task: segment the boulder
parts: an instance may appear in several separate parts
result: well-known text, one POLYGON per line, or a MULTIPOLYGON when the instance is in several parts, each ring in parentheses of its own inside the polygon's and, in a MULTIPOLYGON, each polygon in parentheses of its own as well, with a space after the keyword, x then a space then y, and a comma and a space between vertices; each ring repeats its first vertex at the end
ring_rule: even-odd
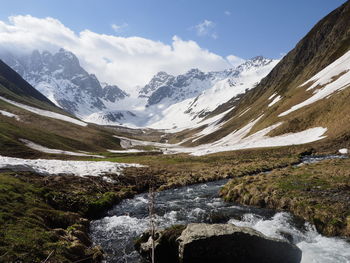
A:
MULTIPOLYGON (((204 263, 208 262, 232 263, 246 262, 272 263, 276 262, 293 263, 300 262, 302 253, 300 249, 287 241, 267 237, 261 233, 250 228, 240 227, 230 224, 201 224, 198 223, 185 226, 175 226, 163 231, 157 231, 155 238, 155 262, 163 263, 204 263)), ((149 233, 145 233, 135 245, 136 250, 147 260, 150 260, 152 241, 149 233)))
POLYGON ((302 252, 298 247, 286 241, 267 237, 261 233, 250 228, 240 227, 230 224, 189 224, 177 240, 179 243, 179 262, 186 263, 193 263, 218 262, 222 263, 235 262, 249 262, 272 263, 276 262, 293 263, 301 261, 302 252))

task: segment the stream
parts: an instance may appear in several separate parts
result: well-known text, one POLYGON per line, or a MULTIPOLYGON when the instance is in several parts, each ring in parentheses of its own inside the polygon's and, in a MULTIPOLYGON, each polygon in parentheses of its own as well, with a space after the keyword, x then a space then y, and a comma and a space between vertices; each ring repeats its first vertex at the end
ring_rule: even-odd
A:
MULTIPOLYGON (((350 243, 344 239, 325 237, 318 233, 313 225, 304 222, 288 213, 253 207, 224 202, 217 196, 221 187, 226 184, 228 180, 217 181, 199 184, 163 191, 155 194, 157 228, 165 228, 175 224, 186 224, 194 222, 217 223, 230 223, 240 226, 250 227, 261 232, 267 236, 288 240, 298 246, 302 251, 302 262, 339 262, 350 263, 350 243)), ((105 217, 91 222, 91 236, 94 244, 100 245, 106 253, 106 262, 125 262, 132 263, 141 262, 141 258, 133 247, 133 240, 142 234, 145 230, 149 229, 148 206, 148 194, 140 194, 131 199, 124 200, 109 211, 105 217)), ((326 159, 342 158, 344 157, 336 155, 331 157, 304 157, 301 164, 316 162, 326 159)))

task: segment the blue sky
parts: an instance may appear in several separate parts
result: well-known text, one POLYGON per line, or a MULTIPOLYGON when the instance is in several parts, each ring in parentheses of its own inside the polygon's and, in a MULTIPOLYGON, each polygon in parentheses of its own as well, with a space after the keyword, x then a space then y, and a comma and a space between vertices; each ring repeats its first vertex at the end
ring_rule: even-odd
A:
POLYGON ((35 17, 44 18, 49 16, 57 19, 69 28, 76 32, 88 29, 97 33, 118 35, 126 37, 137 36, 170 44, 175 34, 185 40, 194 40, 203 48, 222 56, 232 54, 244 58, 250 58, 256 55, 263 55, 268 57, 277 58, 283 53, 287 52, 294 47, 298 40, 306 34, 316 22, 338 6, 345 2, 344 0, 227 0, 135 0, 122 1, 114 0, 49 0, 13 0, 9 1, 1 1, 0 20, 5 21, 12 15, 24 15, 29 14, 35 17), (199 32, 199 24, 204 23, 204 31, 199 32), (117 32, 111 27, 115 23, 117 32))

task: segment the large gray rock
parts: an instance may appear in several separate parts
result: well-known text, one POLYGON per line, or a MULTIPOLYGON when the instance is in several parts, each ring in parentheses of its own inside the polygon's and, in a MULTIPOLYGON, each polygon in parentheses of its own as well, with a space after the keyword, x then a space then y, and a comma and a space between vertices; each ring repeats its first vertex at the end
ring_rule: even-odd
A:
POLYGON ((218 262, 222 263, 229 262, 254 262, 267 263, 280 262, 289 263, 300 262, 302 253, 300 249, 294 245, 286 241, 267 237, 261 233, 252 229, 244 227, 238 227, 231 224, 189 224, 178 239, 179 245, 179 261, 183 263, 193 263, 218 262))
MULTIPOLYGON (((181 225, 172 227, 163 231, 157 231, 155 241, 155 262, 162 263, 204 263, 208 262, 229 263, 251 262, 268 263, 293 263, 300 262, 302 253, 300 249, 294 245, 286 241, 267 237, 261 233, 250 228, 242 227, 238 227, 231 224, 190 224, 186 227, 181 225)), ((145 233, 138 241, 135 245, 136 250, 147 260, 150 262, 152 246, 152 240, 149 233, 145 233)))

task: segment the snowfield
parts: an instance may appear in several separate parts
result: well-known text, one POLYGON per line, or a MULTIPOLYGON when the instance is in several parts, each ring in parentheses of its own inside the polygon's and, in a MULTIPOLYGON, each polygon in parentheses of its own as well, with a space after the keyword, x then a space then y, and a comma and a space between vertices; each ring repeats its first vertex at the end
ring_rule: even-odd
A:
POLYGON ((302 102, 292 107, 288 110, 278 115, 280 117, 287 115, 290 113, 303 107, 330 96, 334 93, 342 90, 346 88, 350 87, 350 50, 348 52, 328 66, 322 70, 310 79, 301 85, 302 86, 308 83, 313 82, 313 84, 306 90, 313 90, 314 88, 313 96, 302 102), (321 88, 316 88, 321 86, 321 88))
POLYGON ((23 109, 42 116, 60 120, 68 122, 85 127, 85 126, 89 125, 88 124, 84 122, 65 115, 49 111, 40 109, 33 107, 20 103, 7 99, 1 96, 0 95, 0 99, 6 102, 23 109))
POLYGON ((67 151, 56 149, 48 148, 30 141, 25 139, 20 139, 21 142, 25 143, 26 146, 32 149, 42 152, 52 154, 61 154, 75 156, 95 157, 98 158, 105 158, 104 156, 94 155, 84 153, 80 152, 81 153, 77 152, 67 151))
MULTIPOLYGON (((172 144, 160 143, 148 141, 144 141, 118 136, 115 135, 114 137, 119 139, 121 140, 120 143, 121 147, 125 149, 133 150, 135 149, 128 149, 136 146, 156 146, 154 147, 164 148, 171 147, 179 144, 172 144)), ((113 150, 111 150, 114 152, 117 152, 113 150)))
POLYGON ((279 126, 281 123, 269 127, 247 137, 245 137, 253 126, 255 122, 254 121, 241 129, 232 133, 221 139, 211 144, 205 144, 195 147, 169 148, 169 151, 164 153, 186 152, 196 156, 200 156, 219 152, 230 151, 253 148, 275 147, 280 146, 296 145, 303 144, 323 139, 327 128, 319 127, 312 128, 296 133, 291 133, 273 137, 270 137, 266 135, 275 128, 279 126))
POLYGON ((259 121, 262 116, 261 116, 255 120, 250 122, 245 126, 212 143, 204 144, 194 147, 184 147, 180 146, 181 142, 177 144, 165 144, 146 141, 142 141, 119 137, 121 140, 121 144, 123 148, 129 148, 138 145, 152 145, 162 150, 164 154, 188 153, 195 156, 200 156, 219 152, 230 151, 252 148, 277 147, 279 146, 298 145, 313 142, 322 139, 326 137, 327 128, 321 127, 316 127, 295 133, 290 133, 272 137, 268 136, 267 134, 282 124, 281 122, 261 130, 251 135, 247 136, 255 124, 259 121))
POLYGON ((18 121, 20 121, 20 117, 18 115, 2 110, 0 110, 0 114, 7 117, 14 118, 18 121))
POLYGON ((248 124, 242 128, 234 132, 211 144, 206 144, 191 148, 187 148, 191 155, 199 156, 213 153, 238 150, 242 149, 272 147, 303 144, 319 140, 325 138, 324 135, 328 128, 317 127, 294 133, 290 133, 272 137, 267 136, 268 133, 283 123, 278 123, 257 132, 249 136, 245 137, 254 125, 260 118, 248 124))
POLYGON ((127 167, 142 167, 141 165, 137 164, 116 163, 112 162, 102 161, 97 162, 91 161, 68 161, 60 160, 38 159, 26 159, 2 156, 0 156, 0 169, 7 169, 15 171, 30 171, 35 172, 46 175, 51 175, 70 174, 78 176, 98 176, 108 174, 115 174, 120 175, 123 169, 127 167))

